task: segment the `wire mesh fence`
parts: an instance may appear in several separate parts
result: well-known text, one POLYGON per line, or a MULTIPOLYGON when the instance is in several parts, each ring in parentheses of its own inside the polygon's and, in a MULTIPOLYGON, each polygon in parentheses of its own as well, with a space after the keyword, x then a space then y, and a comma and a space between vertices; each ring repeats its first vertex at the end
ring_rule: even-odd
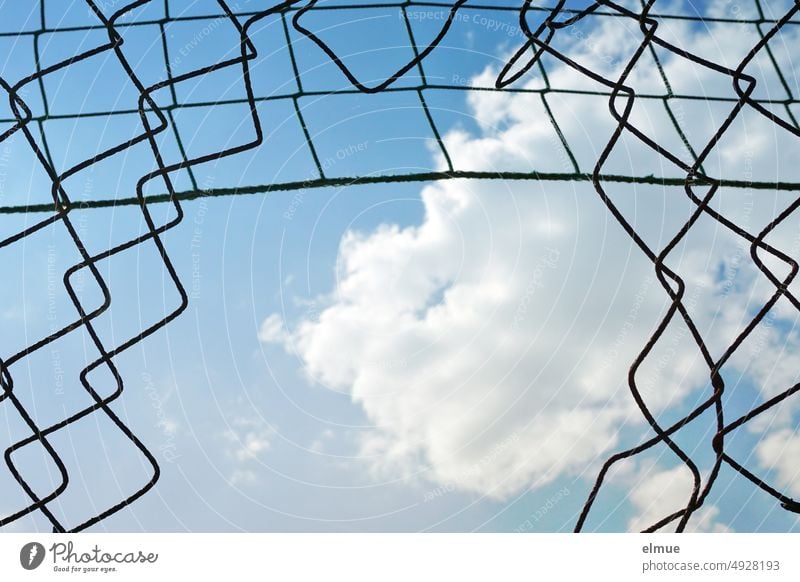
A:
MULTIPOLYGON (((672 304, 630 369, 629 390, 655 435, 640 445, 612 456, 604 466, 575 528, 581 531, 609 469, 617 462, 665 443, 694 476, 694 487, 685 507, 652 525, 652 531, 674 522, 680 532, 704 503, 724 463, 778 500, 786 510, 798 511, 798 503, 726 454, 724 436, 793 395, 800 387, 785 387, 778 395, 731 421, 724 413, 721 369, 781 297, 800 307, 788 288, 798 270, 795 260, 765 239, 795 211, 800 199, 756 235, 715 211, 710 203, 721 188, 800 191, 800 181, 738 179, 706 169, 718 143, 743 111, 755 112, 784 132, 800 137, 800 85, 773 45, 782 28, 800 26, 797 3, 775 17, 757 0, 745 12, 724 17, 674 12, 659 3, 569 2, 411 2, 353 3, 341 0, 263 4, 259 2, 86 1, 84 5, 41 1, 8 22, 0 37, 13 51, 0 82, 8 97, 7 110, 0 113, 1 142, 25 148, 46 186, 1 195, 0 214, 24 214, 29 222, 12 234, 3 233, 0 248, 12 248, 46 228, 57 228, 68 237, 80 259, 62 278, 75 311, 74 320, 0 360, 1 402, 8 401, 31 433, 5 450, 6 466, 31 503, 0 518, 0 527, 38 510, 57 531, 82 531, 127 506, 152 488, 160 477, 158 461, 111 407, 125 387, 114 358, 170 323, 185 310, 189 299, 161 238, 184 217, 180 202, 203 197, 238 195, 364 184, 464 179, 591 182, 610 212, 649 259, 672 304), (775 287, 774 294, 721 355, 713 357, 684 303, 685 284, 665 261, 702 217, 709 217, 748 243, 754 263, 775 287), (490 171, 460 166, 458 153, 446 138, 446 107, 437 105, 441 95, 467 95, 478 92, 531 95, 565 160, 559 167, 519 167, 490 171), (150 473, 126 497, 75 524, 63 523, 48 507, 68 488, 70 471, 51 443, 54 434, 94 414, 105 415, 146 461, 150 473), (393 96, 394 109, 416 117, 420 143, 426 143, 440 162, 429 167, 397 158, 391 167, 350 173, 327 162, 337 153, 325 139, 345 99, 360 99, 357 106, 369 108, 370 98, 384 111, 386 95, 393 96), (704 358, 713 390, 706 400, 679 421, 663 428, 650 412, 637 387, 637 371, 672 320, 683 320, 704 358), (114 291, 106 285, 100 264, 144 245, 156 251, 179 299, 164 317, 124 340, 108 346, 94 329, 95 319, 113 308, 114 291), (60 421, 41 426, 15 391, 13 368, 32 354, 79 330, 87 334, 97 354, 77 378, 93 402, 60 421), (619 183, 681 186, 696 208, 689 219, 665 247, 652 250, 614 204, 607 191, 619 183), (670 22, 738 27, 756 32, 760 41, 729 64, 677 45, 659 35, 670 22), (139 207, 147 231, 98 253, 88 251, 71 214, 76 210, 130 205, 139 207), (627 61, 603 62, 602 71, 573 59, 558 39, 589 42, 582 25, 599 26, 609 20, 639 32, 642 39, 627 61), (612 120, 614 130, 593 159, 579 153, 581 136, 565 133, 556 101, 564 95, 596 100, 598 112, 612 120), (708 410, 715 410, 714 467, 704 478, 691 457, 675 443, 673 435, 708 410), (71 178, 108 163, 125 166, 132 151, 149 159, 149 168, 110 191, 72 189, 71 178), (58 470, 59 484, 46 494, 35 491, 13 460, 21 449, 38 445, 58 470), (620 170, 608 161, 624 137, 632 137, 670 168, 661 175, 620 170), (729 90, 718 93, 674 82, 663 60, 676 58, 725 78, 729 90), (689 102, 724 104, 726 113, 712 136, 698 146, 682 107, 689 102), (635 124, 632 113, 640 103, 659 110, 680 148, 668 147, 635 124), (488 57, 458 42, 467 31, 508 41, 508 57, 488 57), (247 161, 229 184, 206 184, 197 169, 244 157, 247 161), (217 111, 230 131, 215 126, 214 148, 201 150, 195 132, 217 111), (88 306, 75 291, 75 277, 86 276, 103 292, 101 305, 88 306), (65 156, 64 127, 96 145, 84 156, 65 156), (274 161, 275 171, 259 173, 260 158, 282 156, 303 158, 303 171, 286 170, 288 161, 274 161), (657 71, 657 82, 642 89, 628 85, 636 66, 657 71), (285 140, 268 125, 278 112, 293 124, 293 139, 285 140), (99 390, 90 379, 101 368, 114 379, 114 390, 99 390), (764 264, 766 254, 790 268, 789 276, 780 276, 764 264), (170 219, 159 221, 150 207, 165 203, 173 208, 170 219), (362 48, 340 47, 342 38, 364 40, 362 48), (90 137, 93 122, 112 139, 90 137), (573 76, 553 76, 553 70, 567 66, 573 76), (478 73, 488 70, 498 73, 481 83, 478 73)), ((379 137, 388 141, 406 136, 404 123, 377 123, 379 137)))

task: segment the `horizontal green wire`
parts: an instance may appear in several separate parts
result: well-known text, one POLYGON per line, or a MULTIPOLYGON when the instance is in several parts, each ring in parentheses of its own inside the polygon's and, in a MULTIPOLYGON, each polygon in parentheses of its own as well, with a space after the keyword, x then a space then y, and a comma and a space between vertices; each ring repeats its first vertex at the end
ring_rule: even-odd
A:
MULTIPOLYGON (((232 188, 196 189, 179 192, 172 195, 165 193, 146 197, 146 203, 161 203, 173 200, 192 200, 200 198, 259 194, 275 192, 369 184, 436 181, 461 178, 495 180, 592 181, 592 174, 583 173, 446 171, 384 176, 365 176, 334 178, 322 177, 310 180, 232 188)), ((49 213, 68 210, 140 205, 142 201, 135 196, 117 199, 98 199, 72 202, 68 208, 58 208, 52 203, 0 207, 0 214, 49 213)), ((387 4, 337 4, 317 7, 316 10, 368 9, 397 7, 410 8, 418 7, 447 8, 451 4, 434 0, 412 1, 387 4)), ((703 183, 735 188, 749 188, 757 190, 800 190, 800 182, 749 182, 741 180, 714 180, 702 177, 703 183)), ((683 186, 686 179, 649 176, 612 175, 600 176, 604 182, 670 186, 683 186)), ((48 112, 29 121, 44 121, 63 118, 70 119, 99 116, 110 116, 137 113, 137 110, 127 110, 55 115, 48 112)), ((323 95, 358 93, 354 88, 330 91, 300 91, 292 94, 255 98, 256 102, 282 99, 294 99, 323 95)), ((174 21, 218 19, 224 15, 193 15, 189 16, 170 16, 162 19, 124 23, 119 26, 162 25, 174 21)), ((764 18, 744 20, 661 14, 660 17, 701 22, 713 21, 755 24, 773 22, 764 18)), ((391 87, 386 91, 420 91, 434 89, 483 91, 497 89, 478 87, 464 87, 423 83, 420 87, 391 87)), ((506 92, 541 93, 570 93, 609 96, 607 91, 573 90, 533 89, 506 88, 506 92)), ((173 104, 160 108, 166 111, 175 109, 247 103, 246 99, 233 99, 225 102, 173 104)), ((98 26, 78 26, 50 29, 43 27, 37 30, 14 33, 39 35, 51 32, 84 31, 104 27, 98 26)), ((467 4, 464 9, 518 11, 519 7, 467 4)), ((693 99, 702 97, 668 95, 637 95, 646 99, 693 99)), ((791 97, 784 100, 762 102, 787 106, 796 103, 791 97)), ((706 100, 725 101, 736 99, 704 97, 706 100)), ((535 10, 547 11, 551 7, 531 6, 535 10)), ((242 11, 236 16, 245 16, 253 13, 242 11)), ((5 119, 0 122, 13 123, 18 120, 5 119)), ((311 137, 306 135, 308 143, 312 145, 311 137)), ((299 9, 293 6, 287 13, 299 9)), ((565 142, 565 147, 570 155, 569 146, 565 142)), ((603 13, 605 17, 616 13, 603 13)))
MULTIPOLYGON (((203 198, 249 195, 310 189, 372 184, 425 182, 458 179, 471 179, 520 181, 524 180, 539 181, 592 182, 592 174, 582 173, 507 172, 454 171, 450 172, 427 172, 404 175, 368 176, 317 179, 235 188, 200 189, 178 192, 173 195, 161 194, 146 197, 146 204, 164 203, 173 200, 187 201, 203 198)), ((740 180, 721 180, 699 179, 694 184, 716 184, 722 187, 764 190, 800 191, 800 182, 751 182, 740 180)), ((686 178, 667 178, 650 175, 646 176, 614 175, 614 174, 599 176, 601 182, 672 186, 685 186, 686 178)), ((98 199, 86 201, 76 201, 63 210, 105 208, 111 207, 141 205, 141 199, 134 197, 118 199, 98 199)), ((0 207, 0 214, 43 213, 57 211, 54 203, 0 207)))

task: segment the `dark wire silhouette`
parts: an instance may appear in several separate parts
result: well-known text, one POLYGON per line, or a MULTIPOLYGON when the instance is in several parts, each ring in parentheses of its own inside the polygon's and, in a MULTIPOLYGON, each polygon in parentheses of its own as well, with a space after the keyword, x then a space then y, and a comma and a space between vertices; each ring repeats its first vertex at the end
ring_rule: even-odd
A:
POLYGON ((182 221, 183 213, 178 200, 172 200, 177 216, 164 225, 156 225, 150 212, 143 191, 145 184, 156 178, 162 178, 169 192, 174 192, 169 174, 183 168, 233 155, 256 147, 262 143, 263 135, 253 99, 248 63, 257 54, 248 36, 248 29, 259 20, 288 6, 290 2, 277 5, 250 17, 241 25, 225 3, 220 1, 226 15, 240 32, 241 55, 144 88, 120 48, 124 41, 115 28, 116 21, 128 12, 146 4, 152 0, 138 0, 123 7, 107 19, 92 0, 87 0, 87 4, 106 27, 109 35, 109 43, 72 57, 26 78, 13 87, 4 86, 9 93, 12 108, 18 119, 17 125, 6 132, 23 131, 29 144, 53 182, 52 191, 56 211, 55 215, 1 242, 0 248, 22 239, 56 221, 63 223, 84 260, 69 269, 64 276, 64 284, 79 315, 78 320, 5 360, 2 364, 3 398, 9 398, 30 429, 31 435, 9 447, 5 452, 5 459, 11 473, 32 501, 30 505, 0 520, 0 527, 39 509, 50 522, 55 532, 80 531, 93 525, 130 504, 151 489, 159 479, 160 469, 154 456, 112 410, 109 405, 123 393, 123 381, 113 362, 113 358, 154 333, 176 318, 188 306, 188 298, 159 236, 182 221), (18 94, 20 87, 53 71, 111 49, 140 93, 138 111, 145 129, 143 133, 124 143, 103 152, 58 175, 46 158, 27 127, 31 112, 18 94), (46 505, 65 491, 69 483, 69 476, 63 461, 54 450, 47 437, 96 411, 102 411, 136 447, 146 459, 153 472, 146 482, 123 500, 78 524, 68 527, 61 523, 46 505), (253 141, 203 156, 167 165, 155 140, 156 135, 167 128, 167 119, 151 96, 154 91, 225 67, 240 66, 248 96, 256 137, 253 141), (61 184, 65 179, 97 162, 146 140, 160 169, 142 177, 136 185, 136 195, 149 232, 93 256, 89 255, 69 217, 70 201, 61 184), (97 263, 149 241, 155 245, 172 282, 180 296, 180 302, 172 312, 137 335, 110 349, 104 347, 91 322, 111 307, 111 295, 97 268, 97 263), (80 372, 80 382, 96 403, 45 429, 37 426, 14 394, 10 367, 26 356, 77 328, 82 326, 89 334, 99 354, 98 358, 80 372), (13 458, 13 453, 35 442, 40 442, 59 469, 62 483, 47 496, 39 497, 16 467, 13 458), (83 268, 88 268, 103 293, 104 300, 102 305, 88 313, 76 294, 71 278, 83 268), (116 383, 116 390, 109 396, 102 398, 88 381, 88 374, 100 366, 108 367, 116 383), (153 128, 147 116, 148 111, 156 114, 160 124, 153 128))
MULTIPOLYGON (((610 468, 618 462, 644 452, 660 443, 666 444, 693 475, 693 488, 685 508, 666 516, 644 531, 654 531, 678 519, 677 532, 684 531, 693 513, 700 508, 711 491, 723 462, 781 502, 782 508, 800 513, 799 503, 771 486, 738 463, 724 451, 724 438, 726 434, 786 399, 799 389, 794 385, 731 423, 726 424, 722 399, 725 385, 721 373, 723 366, 783 295, 797 308, 797 302, 787 288, 796 275, 799 266, 792 258, 764 242, 764 238, 800 205, 800 200, 788 207, 756 237, 711 209, 709 203, 720 187, 719 182, 701 172, 702 164, 746 105, 754 104, 752 96, 757 80, 742 72, 773 35, 800 11, 800 6, 795 6, 786 13, 748 54, 735 71, 693 54, 661 39, 656 34, 659 23, 648 15, 656 0, 648 0, 638 14, 611 1, 599 0, 573 16, 557 22, 565 2, 561 0, 536 31, 531 31, 526 18, 531 0, 527 0, 520 15, 520 25, 529 40, 503 69, 497 81, 498 88, 511 82, 529 70, 545 52, 579 72, 612 89, 608 107, 619 125, 595 165, 594 186, 605 205, 628 234, 653 263, 659 281, 672 300, 671 306, 629 369, 628 382, 634 401, 656 436, 637 446, 613 455, 604 464, 579 517, 574 531, 581 531, 610 468), (737 235, 749 241, 753 260, 776 288, 775 292, 716 361, 712 358, 703 338, 682 301, 685 291, 685 282, 665 265, 665 259, 703 214, 707 214, 737 235), (730 77, 740 99, 690 167, 646 136, 629 121, 636 95, 635 89, 624 84, 638 60, 651 43, 698 64, 730 77), (603 186, 602 169, 625 129, 686 172, 685 191, 697 208, 669 243, 657 255, 645 242, 614 204, 603 186), (637 385, 637 372, 678 312, 708 366, 712 396, 666 430, 659 424, 650 411, 637 385), (607 7, 639 22, 643 39, 618 79, 610 80, 584 67, 555 50, 548 44, 557 30, 574 24, 601 7, 607 7), (716 430, 712 439, 715 461, 704 486, 697 465, 672 439, 672 435, 714 405, 716 430), (790 274, 780 281, 758 256, 760 248, 790 267, 790 274), (535 47, 532 58, 512 76, 508 72, 525 54, 535 47), (694 192, 698 186, 708 188, 702 199, 694 192), (618 101, 623 99, 625 104, 620 109, 618 101)), ((759 105, 756 109, 772 122, 781 119, 759 105)), ((782 120, 779 126, 800 137, 798 129, 782 120)))

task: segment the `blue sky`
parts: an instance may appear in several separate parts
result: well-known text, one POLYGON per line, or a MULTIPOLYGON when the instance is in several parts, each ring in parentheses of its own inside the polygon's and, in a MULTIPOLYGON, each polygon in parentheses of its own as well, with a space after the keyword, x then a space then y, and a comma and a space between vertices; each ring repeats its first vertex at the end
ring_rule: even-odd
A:
MULTIPOLYGON (((436 184, 404 183, 312 189, 184 202, 184 221, 162 237, 191 301, 187 310, 165 329, 116 358, 126 391, 112 407, 156 456, 163 471, 156 488, 94 529, 114 531, 571 531, 603 458, 648 435, 624 385, 627 368, 663 312, 666 302, 651 267, 602 206, 590 183, 454 181, 436 184)), ((254 27, 253 84, 258 103, 266 141, 259 148, 171 175, 176 190, 214 189, 316 179, 315 153, 327 177, 409 174, 443 169, 444 163, 415 90, 368 95, 324 93, 349 88, 347 79, 312 42, 291 30, 304 96, 292 101, 297 86, 280 19, 272 17, 254 27), (309 150, 297 108, 316 148, 309 150)), ((424 96, 457 170, 573 171, 540 96, 427 89, 424 96)), ((40 128, 58 172, 142 132, 136 113, 70 118, 81 111, 135 111, 138 93, 109 51, 24 87, 22 95, 35 117, 50 112, 40 128)), ((76 318, 60 277, 80 256, 58 223, 0 251, 7 276, 0 292, 0 357, 5 358, 76 318)), ((687 281, 693 313, 718 354, 772 291, 734 237, 705 218, 669 259, 687 281)), ((77 524, 133 492, 149 475, 144 459, 107 419, 96 413, 51 438, 70 471, 70 487, 50 507, 66 525, 77 524)), ((244 97, 241 71, 229 68, 154 94, 159 107, 179 103, 158 143, 168 163, 181 159, 177 135, 192 158, 254 139, 247 106, 226 101, 244 97)), ((490 87, 506 58, 524 41, 513 12, 467 8, 422 68, 429 84, 490 87)), ((151 242, 98 264, 112 294, 112 308, 94 322, 105 345, 118 345, 176 308, 180 298, 151 242)), ((586 527, 604 532, 637 529, 682 506, 689 480, 663 445, 614 473, 586 527)), ((396 7, 311 12, 303 22, 337 49, 363 82, 379 83, 410 58, 406 32, 396 7)), ((91 402, 76 377, 97 354, 85 332, 76 331, 14 365, 15 393, 42 426, 57 421, 91 402)), ((787 304, 776 307, 772 324, 743 347, 726 372, 729 419, 796 382, 796 315, 787 304)), ((740 179, 798 181, 797 146, 758 115, 748 111, 709 157, 708 173, 740 179)), ((649 400, 664 423, 684 415, 707 395, 707 375, 681 326, 672 325, 642 375, 649 400)), ((238 33, 212 0, 169 2, 170 17, 209 16, 166 24, 170 70, 178 75, 238 54, 238 33)), ((697 531, 795 531, 799 521, 726 467, 694 525, 697 531)), ((798 448, 797 405, 790 400, 773 417, 732 434, 728 452, 781 488, 800 496, 793 454, 798 448)), ((582 172, 590 170, 614 126, 603 97, 557 92, 546 98, 582 172)), ((692 207, 680 188, 618 186, 613 199, 656 249, 669 241, 692 207)), ((69 177, 64 185, 73 200, 131 197, 138 178, 155 167, 145 143, 69 177)), ((605 17, 555 41, 563 50, 612 77, 638 40, 636 28, 605 17)), ((4 206, 48 202, 51 182, 18 132, 0 146, 0 198, 4 206)), ((734 67, 749 47, 727 32, 756 43, 755 25, 726 22, 701 27, 667 19, 662 34, 734 67)), ((124 52, 146 85, 166 77, 159 25, 166 6, 155 0, 122 20, 153 23, 123 28, 124 52)), ((147 230, 137 207, 71 211, 70 217, 91 253, 101 252, 147 230)), ((757 231, 792 200, 790 193, 726 190, 716 209, 757 231)), ((789 83, 783 85, 765 56, 750 67, 766 99, 797 99, 791 49, 799 34, 794 24, 771 45, 789 83)), ((689 143, 701 148, 730 106, 722 102, 676 98, 670 103, 689 143)), ((667 54, 660 56, 677 95, 735 96, 729 82, 667 54)), ((682 176, 680 171, 627 135, 609 159, 610 172, 682 176)), ((105 29, 44 33, 37 44, 42 66, 107 42, 105 29)), ((689 156, 659 100, 637 102, 634 119, 661 144, 689 156)), ((36 444, 16 453, 15 461, 41 494, 58 485, 56 468, 36 444)), ((12 83, 34 70, 33 38, 0 38, 8 48, 2 75, 12 83)), ((717 4, 664 1, 662 12, 736 18, 755 14, 755 3, 717 4)), ((44 9, 48 30, 99 24, 83 3, 49 2, 44 9)), ((676 438, 706 472, 713 464, 707 413, 676 438)), ((409 21, 420 46, 436 34, 444 10, 414 7, 409 21)), ((6 469, 0 473, 0 516, 25 506, 26 498, 6 469)), ((638 91, 661 95, 666 89, 648 55, 632 74, 638 91)), ((591 82, 547 60, 549 83, 558 89, 591 90, 591 82)), ((3 449, 29 433, 7 401, 1 403, 3 449)), ((14 30, 39 29, 38 8, 25 16, 6 1, 0 13, 14 15, 14 30)), ((4 238, 45 216, 18 214, 1 216, 4 238)), ((90 276, 77 277, 82 304, 96 306, 103 298, 90 276)), ((775 244, 796 255, 794 222, 775 232, 775 244)), ((35 513, 3 529, 48 530, 47 520, 35 513)), ((91 380, 101 394, 113 390, 110 374, 99 369, 91 380)), ((157 225, 173 219, 175 209, 166 204, 151 207, 157 225)), ((533 72, 514 86, 537 89, 544 81, 533 72)), ((413 70, 394 86, 415 87, 421 74, 413 70)), ((240 1, 240 10, 258 10, 263 3, 240 1)), ((147 193, 163 193, 163 184, 152 183, 147 193)), ((107 15, 122 6, 99 3, 107 15)))

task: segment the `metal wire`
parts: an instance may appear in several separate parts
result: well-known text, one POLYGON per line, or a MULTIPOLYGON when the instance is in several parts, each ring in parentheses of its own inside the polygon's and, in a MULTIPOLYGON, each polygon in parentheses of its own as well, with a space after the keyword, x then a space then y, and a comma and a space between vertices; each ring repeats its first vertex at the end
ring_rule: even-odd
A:
MULTIPOLYGON (((306 128, 305 116, 297 101, 302 98, 365 93, 398 93, 415 95, 429 125, 431 138, 448 162, 452 157, 441 137, 441 131, 425 100, 425 96, 445 92, 499 91, 540 95, 547 108, 549 95, 568 94, 611 97, 611 91, 565 88, 552 85, 544 65, 537 64, 545 86, 540 88, 510 87, 511 83, 529 71, 536 61, 531 59, 526 67, 506 83, 494 88, 431 81, 425 73, 425 60, 443 40, 455 15, 460 11, 506 14, 520 12, 519 7, 467 3, 463 0, 452 3, 417 1, 373 4, 369 3, 325 4, 314 1, 304 5, 298 0, 277 10, 284 22, 291 19, 292 29, 309 38, 327 54, 352 84, 351 88, 315 91, 303 87, 304 74, 298 65, 295 46, 298 41, 291 35, 289 25, 282 27, 298 89, 285 88, 265 95, 252 95, 255 103, 278 101, 292 102, 302 127, 306 128), (325 42, 303 24, 303 16, 311 12, 324 13, 346 10, 386 10, 392 8, 401 9, 408 35, 408 45, 414 52, 414 58, 396 72, 372 87, 365 86, 325 42), (449 13, 440 32, 428 46, 419 48, 407 12, 412 8, 447 9, 449 13), (413 73, 414 84, 407 80, 401 87, 394 83, 407 73, 413 73)), ((317 155, 319 149, 313 136, 305 130, 305 140, 316 161, 318 177, 303 181, 244 184, 228 188, 200 188, 191 167, 186 168, 193 186, 190 190, 147 195, 147 201, 152 203, 220 196, 240 195, 357 184, 391 182, 415 182, 457 178, 556 180, 588 181, 592 175, 588 168, 579 168, 572 146, 563 135, 555 118, 550 116, 549 121, 561 141, 574 168, 573 172, 554 172, 549 168, 534 168, 526 172, 475 172, 468 169, 455 169, 451 162, 445 172, 414 172, 373 176, 327 177, 317 155)), ((116 29, 156 26, 160 27, 164 60, 169 78, 170 46, 166 38, 166 25, 182 22, 212 23, 219 20, 219 15, 197 16, 171 15, 168 0, 150 0, 164 2, 165 18, 150 20, 141 19, 115 24, 116 29)), ((680 99, 735 103, 736 98, 674 93, 665 77, 666 90, 661 94, 637 94, 637 99, 662 103, 679 135, 684 136, 685 130, 674 113, 669 101, 680 99)), ((674 14, 651 14, 656 20, 707 23, 735 23, 753 26, 761 34, 760 26, 774 26, 777 21, 765 17, 762 11, 759 19, 707 18, 674 14)), ((87 110, 70 114, 49 113, 45 94, 45 113, 29 119, 38 124, 48 120, 99 117, 107 118, 138 113, 137 109, 87 110)), ((103 28, 102 24, 53 28, 44 26, 44 4, 42 4, 42 27, 36 30, 0 34, 0 39, 4 36, 33 37, 38 68, 40 38, 43 34, 65 32, 84 32, 103 28)), ((175 111, 230 105, 249 105, 248 99, 229 98, 212 101, 179 101, 173 96, 174 102, 159 108, 172 120, 175 111)), ((775 182, 728 180, 722 177, 719 186, 792 191, 800 189, 800 182, 775 182)), ((762 106, 780 107, 797 126, 791 106, 800 103, 792 93, 783 71, 775 64, 777 77, 791 96, 787 99, 750 100, 762 106)), ((683 185, 683 180, 665 177, 607 174, 605 180, 646 184, 683 185)), ((81 208, 105 207, 141 204, 136 196, 109 197, 80 201, 81 208)), ((52 212, 53 208, 48 204, 0 206, 0 213, 52 212)), ((593 11, 593 16, 612 18, 626 17, 602 2, 602 9, 593 11)), ((228 1, 225 8, 238 20, 257 16, 258 12, 232 10, 228 1)), ((528 4, 524 10, 546 14, 552 9, 546 3, 528 4)), ((172 122, 171 128, 182 151, 184 140, 178 127, 172 122)), ((531 47, 529 43, 517 52, 515 60, 531 47)), ((562 14, 576 14, 577 10, 562 8, 562 14)), ((0 119, 0 123, 17 122, 14 118, 0 119)), ((43 129, 41 139, 47 142, 43 129)), ((770 47, 763 49, 772 55, 770 47)))
POLYGON ((607 209, 652 263, 658 279, 672 303, 632 365, 627 378, 631 395, 655 436, 606 460, 574 529, 581 532, 612 465, 663 443, 693 473, 693 489, 685 506, 649 527, 650 532, 677 521, 676 531, 682 531, 710 493, 723 463, 775 498, 787 510, 800 512, 800 505, 738 462, 725 451, 725 436, 796 393, 800 385, 793 386, 734 420, 725 417, 722 401, 725 385, 721 374, 723 367, 781 297, 800 307, 788 287, 799 270, 796 261, 764 240, 800 206, 800 197, 756 236, 709 207, 721 187, 798 191, 799 181, 755 182, 708 176, 702 164, 740 113, 749 108, 796 137, 800 135, 791 107, 799 103, 770 49, 769 40, 800 12, 797 4, 779 19, 767 19, 758 0, 759 18, 752 21, 657 13, 655 0, 644 1, 639 12, 607 0, 588 3, 580 10, 566 8, 564 0, 535 6, 528 0, 520 7, 487 6, 458 0, 454 3, 406 2, 391 4, 328 4, 290 0, 259 11, 239 11, 223 0, 217 0, 223 15, 203 16, 170 15, 170 2, 163 0, 164 18, 153 20, 122 21, 130 11, 162 0, 136 0, 107 17, 94 0, 85 1, 99 22, 94 26, 45 27, 45 2, 40 3, 40 26, 33 31, 1 32, 0 36, 33 37, 36 70, 13 85, 0 78, 0 84, 8 94, 13 117, 1 121, 12 125, 0 135, 0 142, 21 133, 52 183, 52 203, 2 206, 0 214, 46 214, 40 221, 0 241, 0 248, 11 246, 56 223, 65 229, 82 259, 64 274, 64 284, 77 313, 72 323, 0 361, 0 402, 8 400, 29 428, 30 435, 5 450, 5 461, 12 475, 31 501, 26 507, 0 519, 0 527, 38 510, 52 525, 54 531, 81 531, 120 510, 153 488, 160 475, 156 458, 110 408, 125 388, 113 358, 172 322, 188 305, 187 295, 160 237, 183 219, 180 200, 361 184, 441 180, 457 178, 517 180, 591 181, 607 209), (443 171, 342 177, 327 177, 298 101, 310 95, 405 92, 415 96, 448 169, 443 171), (426 96, 441 91, 495 91, 538 94, 573 167, 571 172, 552 172, 548 167, 522 172, 486 172, 455 168, 440 129, 427 105, 426 96), (774 286, 775 292, 718 359, 713 357, 683 301, 686 285, 665 263, 669 255, 704 215, 749 243, 752 261, 774 286), (124 499, 77 524, 63 524, 47 506, 69 487, 69 471, 50 441, 51 435, 92 414, 104 414, 146 459, 151 471, 147 480, 124 499), (431 83, 425 73, 425 60, 438 48, 460 10, 516 12, 526 41, 501 71, 493 88, 431 83), (233 188, 199 188, 192 167, 266 146, 257 107, 261 101, 291 101, 316 166, 317 177, 304 181, 246 184, 233 188), (93 321, 111 308, 112 294, 96 265, 139 245, 153 245, 181 299, 169 314, 137 335, 111 347, 102 344, 93 321), (39 427, 15 393, 12 368, 29 355, 80 328, 89 335, 99 356, 80 372, 80 382, 95 403, 53 425, 39 427), (304 22, 306 14, 349 9, 374 10, 392 8, 400 9, 414 58, 376 85, 361 81, 333 49, 304 22), (683 321, 708 367, 711 395, 682 419, 665 428, 658 424, 637 386, 637 373, 672 321, 683 321), (59 114, 50 113, 43 78, 101 53, 111 53, 139 92, 138 108, 59 114), (644 37, 619 77, 610 80, 567 57, 550 44, 554 34, 589 17, 629 19, 639 27, 644 37), (615 183, 651 184, 682 187, 695 207, 692 215, 663 249, 651 249, 612 201, 606 190, 615 183), (137 113, 145 129, 138 135, 58 173, 51 158, 43 123, 54 119, 109 118, 137 113), (605 97, 617 127, 592 170, 579 167, 576 156, 548 104, 549 96, 560 92, 605 97), (733 70, 667 42, 657 34, 660 23, 670 20, 697 22, 737 22, 757 28, 762 39, 733 70), (200 157, 189 158, 173 114, 178 110, 232 104, 246 105, 256 138, 200 157), (238 30, 240 46, 237 56, 178 75, 171 71, 166 25, 181 21, 208 21, 223 18, 238 30), (132 195, 108 196, 73 202, 63 185, 66 179, 141 142, 147 144, 159 169, 140 178, 132 195), (258 56, 250 34, 252 26, 269 15, 280 16, 297 88, 262 96, 254 92, 249 63, 258 56), (137 205, 147 226, 147 232, 98 254, 89 254, 69 215, 73 209, 137 205), (656 47, 730 78, 737 98, 675 94, 655 51, 656 47), (159 26, 167 79, 146 87, 122 52, 122 28, 159 26), (727 102, 732 111, 700 151, 693 151, 671 106, 673 98, 727 102), (603 170, 623 135, 631 135, 686 174, 684 178, 614 174, 603 170), (324 91, 305 90, 290 28, 315 44, 335 65, 353 88, 324 91), (631 111, 636 100, 661 103, 694 159, 690 165, 658 144, 631 122, 631 111), (176 97, 175 86, 224 69, 240 71, 246 98, 208 102, 182 102, 176 97), (674 435, 709 409, 715 413, 714 449, 716 462, 704 480, 694 460, 674 441, 674 435), (39 43, 42 34, 94 30, 106 30, 109 42, 46 67, 40 64, 39 43), (61 483, 46 495, 38 495, 14 462, 14 453, 38 442, 58 469, 61 483), (767 54, 790 99, 754 99, 755 79, 743 71, 762 50, 767 54), (625 82, 645 53, 654 58, 667 90, 662 94, 639 94, 625 82), (407 12, 416 6, 448 11, 439 32, 426 47, 418 45, 407 12), (545 54, 605 88, 593 91, 553 87, 541 58, 545 54), (86 269, 103 293, 103 304, 90 312, 81 303, 71 278, 86 269), (87 377, 99 367, 109 370, 117 386, 110 396, 100 396, 87 377), (166 131, 173 132, 182 160, 167 164, 155 137, 166 131), (148 206, 160 203, 173 204, 177 216, 164 224, 156 224, 148 206), (44 114, 34 115, 24 99, 25 88, 39 86, 44 104, 44 114), (509 86, 536 68, 545 85, 538 89, 509 86), (764 264, 764 252, 790 268, 790 274, 781 278, 764 264), (178 170, 187 172, 193 188, 176 192, 172 178, 178 170), (163 88, 171 91, 172 104, 160 106, 152 95, 163 88), (545 17, 536 29, 531 31, 528 15, 535 11, 545 17), (163 181, 163 193, 145 195, 145 186, 163 181), (412 72, 419 83, 396 84, 412 72))

